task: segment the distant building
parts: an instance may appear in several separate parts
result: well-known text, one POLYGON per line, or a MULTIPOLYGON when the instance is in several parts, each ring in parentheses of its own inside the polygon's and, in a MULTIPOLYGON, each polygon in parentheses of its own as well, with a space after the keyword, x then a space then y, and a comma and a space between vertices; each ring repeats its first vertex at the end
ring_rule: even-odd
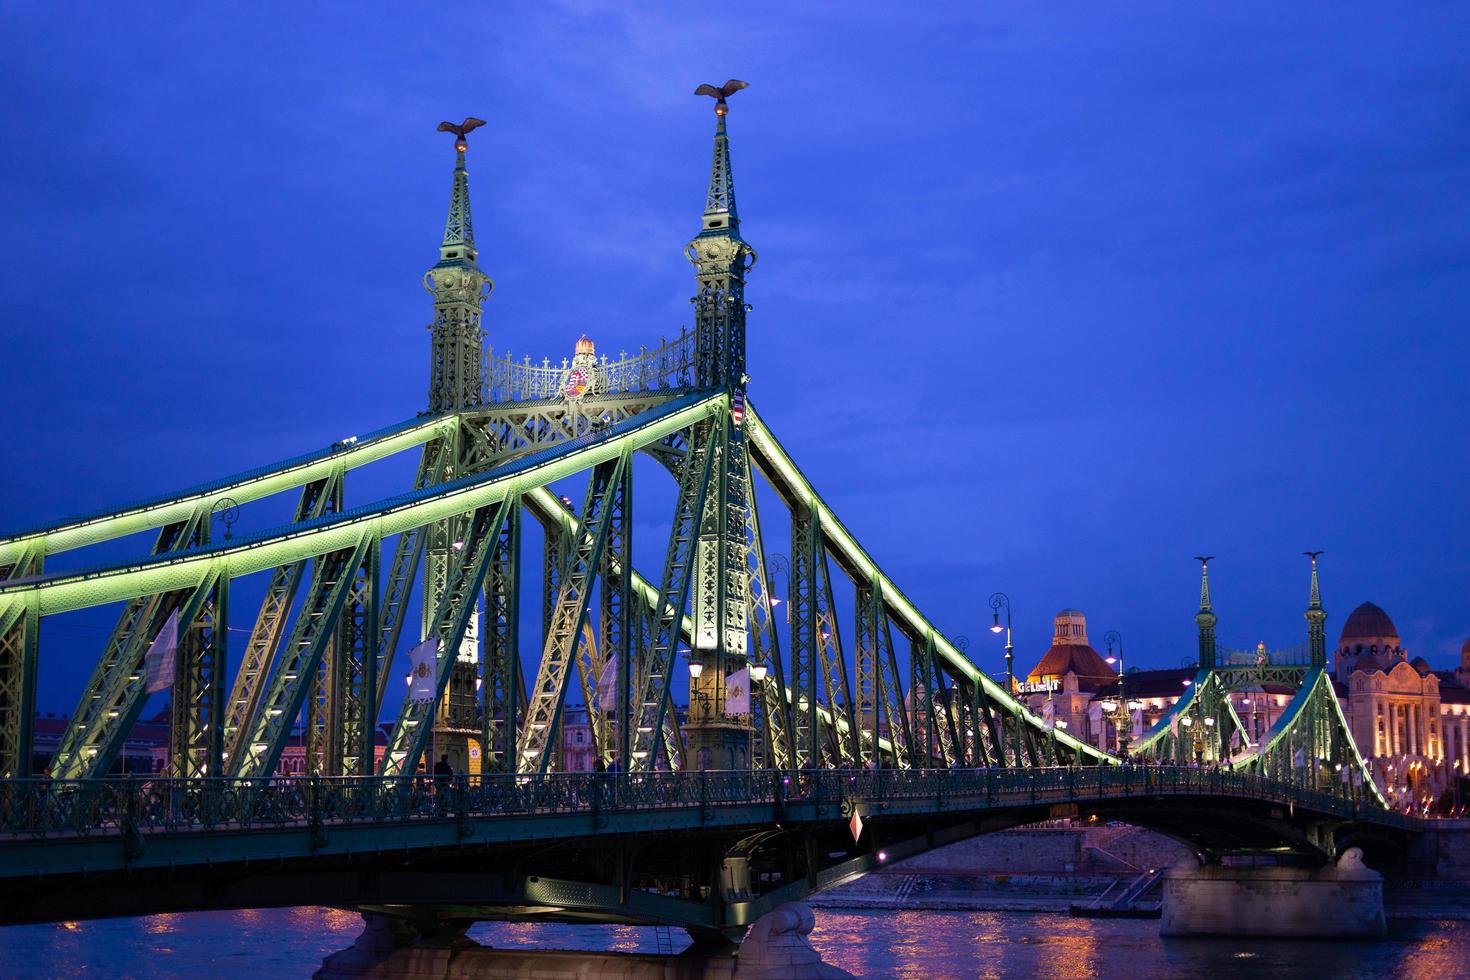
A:
MULTIPOLYGON (((111 770, 113 774, 145 774, 156 771, 156 753, 161 749, 167 758, 170 722, 168 710, 166 709, 153 718, 139 721, 132 727, 111 770)), ((35 719, 32 772, 49 774, 51 761, 59 746, 62 737, 70 721, 70 716, 64 713, 38 713, 35 719)))
MULTIPOLYGON (((1470 775, 1470 639, 1463 644, 1457 669, 1435 671, 1423 658, 1410 658, 1389 615, 1367 601, 1353 611, 1344 624, 1332 661, 1334 685, 1356 744, 1390 798, 1404 807, 1421 807, 1446 789, 1455 775, 1470 775)), ((1052 644, 1017 688, 1032 710, 1072 735, 1108 751, 1116 751, 1121 740, 1106 705, 1119 704, 1120 676, 1088 642, 1085 615, 1071 608, 1056 614, 1052 644)), ((1158 670, 1130 670, 1121 679, 1127 704, 1132 706, 1127 723, 1130 742, 1147 732, 1186 691, 1197 670, 1193 666, 1158 670)), ((1253 742, 1266 734, 1285 710, 1296 691, 1293 687, 1270 684, 1232 693, 1231 701, 1253 742)), ((1249 658, 1268 663, 1279 656, 1260 644, 1249 658)))

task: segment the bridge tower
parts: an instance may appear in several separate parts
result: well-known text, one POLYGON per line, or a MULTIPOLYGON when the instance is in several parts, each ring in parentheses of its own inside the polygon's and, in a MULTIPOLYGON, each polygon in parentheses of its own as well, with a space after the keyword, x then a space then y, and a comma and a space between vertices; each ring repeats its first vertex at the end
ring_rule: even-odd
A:
POLYGON ((733 79, 720 88, 703 84, 695 93, 714 96, 717 121, 710 178, 701 230, 684 250, 695 271, 696 384, 701 388, 724 388, 731 398, 731 411, 711 421, 705 435, 716 455, 696 548, 693 588, 694 631, 690 656, 690 718, 686 728, 690 765, 702 769, 744 769, 750 765, 753 740, 749 696, 747 645, 749 578, 747 452, 742 424, 745 380, 745 278, 757 255, 741 235, 727 129, 728 97, 747 85, 733 79))
MULTIPOLYGON (((484 123, 470 117, 461 124, 441 123, 438 130, 454 134, 456 157, 449 208, 438 261, 424 276, 424 287, 433 296, 434 319, 431 325, 431 353, 428 408, 431 413, 462 411, 482 402, 484 332, 482 324, 483 303, 493 289, 493 281, 479 266, 470 201, 466 134, 484 123)), ((471 742, 478 743, 481 729, 477 716, 478 628, 479 612, 477 608, 454 662, 446 691, 434 715, 434 733, 426 767, 430 768, 445 753, 457 772, 471 771, 471 742)), ((464 538, 464 518, 434 524, 429 529, 425 547, 423 629, 427 638, 446 580, 453 548, 464 538)), ((461 474, 459 445, 446 455, 448 469, 437 477, 449 480, 461 474)))
POLYGON ((1200 606, 1195 618, 1197 624, 1199 657, 1198 665, 1201 670, 1214 668, 1216 664, 1216 652, 1215 627, 1218 620, 1213 611, 1208 578, 1208 563, 1213 556, 1196 558, 1201 562, 1202 576, 1200 606))
POLYGON ((1309 605, 1304 615, 1309 625, 1309 647, 1310 667, 1321 668, 1326 666, 1326 644, 1325 623, 1327 619, 1327 612, 1322 608, 1317 565, 1317 560, 1322 551, 1304 553, 1311 559, 1311 579, 1309 605))

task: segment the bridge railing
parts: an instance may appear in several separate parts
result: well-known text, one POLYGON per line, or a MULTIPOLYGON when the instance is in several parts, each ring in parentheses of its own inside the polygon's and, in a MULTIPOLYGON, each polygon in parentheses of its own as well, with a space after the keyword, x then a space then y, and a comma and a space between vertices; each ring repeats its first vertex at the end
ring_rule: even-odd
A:
POLYGON ((527 355, 517 362, 508 352, 498 356, 488 347, 483 356, 483 385, 482 398, 485 403, 513 402, 562 398, 569 393, 606 394, 693 386, 695 374, 695 334, 682 327, 680 335, 653 348, 641 347, 639 353, 610 360, 604 355, 591 364, 578 364, 564 358, 559 365, 546 358, 535 364, 527 355))
POLYGON ((112 778, 92 780, 0 780, 0 839, 154 834, 493 817, 764 804, 794 808, 809 804, 857 805, 885 801, 921 804, 939 809, 982 809, 1151 796, 1204 795, 1266 800, 1348 818, 1367 816, 1382 824, 1408 821, 1371 804, 1245 773, 1167 766, 928 770, 816 770, 792 776, 779 771, 612 773, 572 773, 541 776, 274 777, 267 779, 196 778, 112 778))

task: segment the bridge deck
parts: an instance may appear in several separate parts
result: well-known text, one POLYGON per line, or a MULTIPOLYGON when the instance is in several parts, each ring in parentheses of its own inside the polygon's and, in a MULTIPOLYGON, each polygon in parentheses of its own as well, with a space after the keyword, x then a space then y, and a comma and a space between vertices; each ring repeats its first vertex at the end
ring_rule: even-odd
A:
POLYGON ((545 777, 458 777, 446 783, 423 778, 113 779, 68 782, 40 780, 0 781, 0 878, 316 856, 487 843, 579 838, 610 834, 819 822, 861 813, 865 819, 932 813, 959 813, 1180 797, 1253 801, 1333 819, 1407 829, 1409 819, 1376 806, 1266 778, 1209 769, 1158 766, 1073 768, 877 771, 825 770, 794 777, 775 772, 556 774, 545 777))

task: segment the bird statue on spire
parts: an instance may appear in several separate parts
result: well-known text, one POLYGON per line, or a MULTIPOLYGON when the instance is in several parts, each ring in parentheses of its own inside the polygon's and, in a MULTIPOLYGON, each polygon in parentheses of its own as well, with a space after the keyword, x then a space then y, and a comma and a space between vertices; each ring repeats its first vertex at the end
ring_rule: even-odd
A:
POLYGON ((730 79, 722 86, 718 88, 709 84, 702 84, 695 90, 694 95, 706 95, 716 99, 715 110, 717 115, 724 116, 728 111, 727 98, 740 90, 748 87, 748 83, 737 79, 730 79))
POLYGON ((486 124, 485 120, 474 117, 467 117, 460 125, 447 121, 442 121, 435 131, 452 133, 456 136, 455 146, 456 150, 462 153, 466 151, 467 147, 466 137, 469 132, 486 124))

